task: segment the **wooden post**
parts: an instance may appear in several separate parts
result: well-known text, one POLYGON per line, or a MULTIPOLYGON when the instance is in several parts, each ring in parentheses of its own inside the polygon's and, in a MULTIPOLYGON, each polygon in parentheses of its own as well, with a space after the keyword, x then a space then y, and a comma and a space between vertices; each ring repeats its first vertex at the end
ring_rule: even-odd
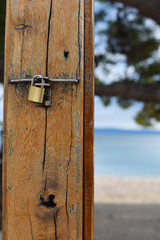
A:
POLYGON ((92 1, 74 0, 45 0, 41 1, 35 0, 7 0, 6 29, 5 64, 4 116, 4 154, 3 177, 3 240, 49 240, 53 239, 66 240, 88 240, 93 239, 93 36, 92 31, 93 27, 91 19, 92 14, 89 9, 92 1), (29 83, 10 84, 9 80, 17 78, 30 78, 37 74, 54 78, 74 78, 79 79, 79 84, 63 83, 51 83, 52 107, 37 107, 36 104, 27 100, 29 83), (91 14, 86 17, 88 10, 91 14))
POLYGON ((94 0, 85 0, 84 11, 84 30, 85 34, 84 41, 85 42, 84 47, 84 59, 85 64, 84 71, 84 221, 83 223, 84 227, 83 231, 84 235, 84 240, 94 240, 94 164, 93 159, 94 131, 94 83, 93 85, 94 79, 94 36, 94 6, 93 8, 94 0))

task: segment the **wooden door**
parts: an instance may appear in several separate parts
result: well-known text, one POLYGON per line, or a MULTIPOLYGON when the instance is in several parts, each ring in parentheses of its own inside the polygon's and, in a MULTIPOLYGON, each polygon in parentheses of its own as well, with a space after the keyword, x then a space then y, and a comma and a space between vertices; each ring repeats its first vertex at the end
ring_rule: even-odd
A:
POLYGON ((91 3, 80 0, 45 0, 41 1, 35 0, 7 0, 6 29, 5 64, 4 116, 4 154, 3 177, 3 240, 28 240, 32 239, 39 240, 93 239, 93 113, 93 41, 93 35, 88 26, 85 31, 85 6, 91 3), (29 84, 25 83, 10 84, 11 79, 31 78, 37 74, 51 78, 79 79, 79 84, 67 83, 51 83, 51 107, 38 106, 34 103, 27 100, 29 84), (90 44, 85 40, 87 35, 91 45, 91 53, 87 50, 90 44), (87 54, 92 54, 89 58, 85 57, 85 45, 87 54), (84 230, 85 221, 91 224, 84 230), (87 169, 87 160, 91 168, 87 169))

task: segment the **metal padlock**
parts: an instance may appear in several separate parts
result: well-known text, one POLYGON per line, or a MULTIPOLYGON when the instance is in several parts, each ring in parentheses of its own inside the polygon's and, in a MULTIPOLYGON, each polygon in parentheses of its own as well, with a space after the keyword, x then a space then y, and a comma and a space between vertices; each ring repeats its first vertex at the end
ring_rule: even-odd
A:
POLYGON ((32 101, 38 103, 43 103, 45 89, 44 87, 40 87, 34 86, 34 82, 36 78, 40 78, 43 76, 39 75, 35 75, 37 76, 34 76, 31 82, 31 84, 29 88, 28 99, 30 101, 32 101))

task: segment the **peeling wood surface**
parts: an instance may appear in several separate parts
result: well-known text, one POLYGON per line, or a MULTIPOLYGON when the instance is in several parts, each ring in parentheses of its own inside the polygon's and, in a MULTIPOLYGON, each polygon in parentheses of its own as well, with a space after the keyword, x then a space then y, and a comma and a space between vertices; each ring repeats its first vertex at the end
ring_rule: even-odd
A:
POLYGON ((53 239, 66 240, 76 240, 83 239, 83 226, 82 222, 83 214, 83 94, 83 71, 84 60, 83 41, 84 37, 83 26, 84 13, 82 0, 45 0, 41 1, 35 0, 7 0, 6 33, 5 62, 5 81, 4 104, 4 155, 3 178, 3 240, 49 240, 53 239), (37 107, 34 103, 27 101, 28 85, 24 83, 20 83, 16 85, 9 85, 8 79, 19 78, 32 77, 36 74, 40 74, 52 78, 80 78, 80 84, 56 83, 52 84, 52 108, 46 108, 37 107))
POLYGON ((94 0, 85 0, 84 11, 84 27, 85 27, 84 54, 85 58, 84 63, 84 82, 85 80, 84 89, 84 219, 83 223, 84 225, 84 231, 83 240, 94 240, 94 163, 93 159, 94 159, 93 153, 94 137, 94 40, 93 36, 94 30, 94 6, 93 8, 94 0))

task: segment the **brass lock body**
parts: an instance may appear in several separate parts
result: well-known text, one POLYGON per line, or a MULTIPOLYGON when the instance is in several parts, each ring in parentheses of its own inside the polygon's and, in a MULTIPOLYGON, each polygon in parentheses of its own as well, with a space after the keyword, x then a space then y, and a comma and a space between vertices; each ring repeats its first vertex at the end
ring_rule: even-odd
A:
POLYGON ((29 87, 28 100, 31 101, 39 103, 43 103, 45 88, 42 88, 34 86, 31 86, 29 87))
POLYGON ((44 96, 45 90, 45 88, 43 87, 38 87, 34 86, 34 82, 37 77, 37 75, 32 79, 31 86, 29 87, 28 100, 30 101, 38 103, 43 103, 44 96))

